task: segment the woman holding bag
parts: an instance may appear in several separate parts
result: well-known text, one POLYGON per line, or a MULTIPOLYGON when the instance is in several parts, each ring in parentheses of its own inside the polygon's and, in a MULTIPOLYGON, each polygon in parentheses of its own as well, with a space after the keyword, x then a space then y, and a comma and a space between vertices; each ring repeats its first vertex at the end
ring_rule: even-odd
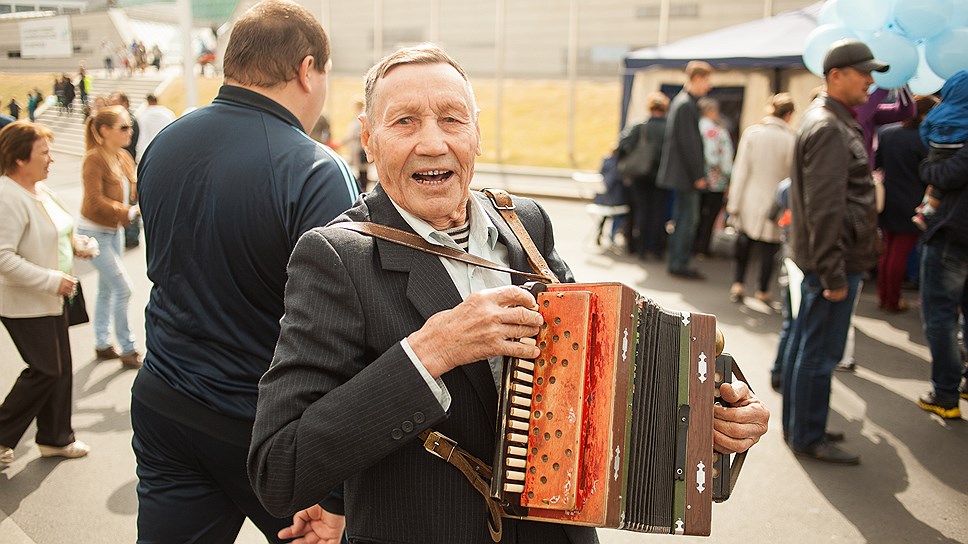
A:
POLYGON ((77 458, 88 454, 90 447, 75 438, 71 424, 72 364, 66 311, 68 300, 76 292, 77 280, 72 274, 73 256, 91 256, 98 251, 87 237, 73 235, 73 217, 42 182, 47 176, 50 163, 49 141, 52 135, 48 128, 26 121, 18 121, 6 126, 0 133, 0 319, 27 365, 0 407, 0 464, 11 464, 14 459, 14 449, 33 420, 37 420, 36 441, 43 457, 77 458))
POLYGON ((109 106, 100 109, 86 121, 85 144, 87 150, 82 167, 83 193, 78 232, 96 239, 102 253, 92 261, 99 273, 98 290, 94 313, 95 350, 97 358, 103 360, 119 358, 126 368, 141 368, 142 358, 135 348, 135 337, 128 324, 128 306, 131 294, 131 284, 122 263, 123 227, 131 223, 140 213, 138 206, 127 204, 136 200, 136 178, 134 161, 124 148, 131 142, 133 125, 128 113, 122 106, 109 106), (110 342, 109 333, 112 320, 116 338, 120 346, 120 352, 110 342))

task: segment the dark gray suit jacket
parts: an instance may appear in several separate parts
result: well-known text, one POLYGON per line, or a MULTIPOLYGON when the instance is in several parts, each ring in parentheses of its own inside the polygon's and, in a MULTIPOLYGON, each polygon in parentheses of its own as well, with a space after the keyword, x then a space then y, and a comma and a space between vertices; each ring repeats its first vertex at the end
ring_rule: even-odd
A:
MULTIPOLYGON (((458 305, 462 299, 438 257, 339 228, 318 228, 305 233, 296 246, 290 262, 282 330, 271 367, 261 380, 257 415, 249 458, 249 474, 256 492, 270 512, 281 517, 321 501, 343 482, 348 535, 354 542, 475 543, 489 543, 484 500, 455 468, 425 451, 415 435, 431 426, 483 460, 493 459, 497 394, 487 361, 481 361, 449 371, 442 377, 453 399, 446 414, 400 345, 401 340, 422 326, 431 315, 458 305)), ((527 544, 586 543, 598 542, 594 529, 505 519, 503 542, 527 544)), ((555 252, 550 220, 534 201, 515 198, 517 211, 537 246, 561 281, 573 281, 570 270, 555 252)), ((370 221, 412 232, 379 186, 335 221, 370 221)), ((507 246, 511 268, 529 271, 525 254, 504 221, 482 194, 475 193, 499 230, 499 240, 507 246)), ((524 278, 511 276, 516 284, 524 278)))

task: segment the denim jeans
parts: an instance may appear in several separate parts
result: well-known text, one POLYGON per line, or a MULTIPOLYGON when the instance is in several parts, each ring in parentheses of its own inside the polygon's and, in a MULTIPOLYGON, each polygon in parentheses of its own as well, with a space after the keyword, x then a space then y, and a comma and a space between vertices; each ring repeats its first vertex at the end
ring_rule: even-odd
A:
POLYGON ((697 230, 700 210, 701 193, 693 190, 677 191, 674 216, 675 222, 675 229, 669 239, 669 253, 668 270, 672 272, 682 272, 687 270, 692 253, 697 230))
POLYGON ((824 298, 820 277, 813 273, 806 273, 801 286, 801 298, 799 310, 793 326, 796 344, 788 346, 793 363, 787 366, 784 378, 783 419, 783 430, 788 433, 790 444, 794 449, 805 450, 820 442, 824 438, 828 416, 832 374, 835 367, 842 358, 850 324, 852 311, 861 281, 861 274, 847 274, 848 295, 843 301, 832 302, 824 298))
MULTIPOLYGON (((925 334, 932 359, 931 381, 937 401, 946 405, 957 405, 959 397, 958 389, 964 367, 957 343, 957 330, 959 319, 959 306, 968 316, 968 290, 965 285, 968 280, 968 247, 943 238, 934 239, 923 245, 920 276, 921 288, 922 318, 925 334)), ((965 325, 965 337, 968 342, 968 325, 965 325)))
POLYGON ((110 324, 113 319, 115 334, 122 354, 135 351, 135 338, 130 329, 128 321, 128 307, 131 294, 131 284, 121 261, 122 243, 122 230, 118 229, 112 233, 108 233, 78 228, 78 234, 86 235, 95 238, 99 244, 100 254, 91 261, 99 273, 98 288, 93 321, 94 327, 96 349, 106 349, 111 345, 109 334, 110 324))

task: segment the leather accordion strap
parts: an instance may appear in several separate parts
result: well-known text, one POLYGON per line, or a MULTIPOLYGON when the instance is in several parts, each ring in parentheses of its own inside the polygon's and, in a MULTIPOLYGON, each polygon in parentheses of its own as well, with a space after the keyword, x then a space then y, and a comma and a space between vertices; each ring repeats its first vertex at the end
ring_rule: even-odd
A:
POLYGON ((332 225, 332 227, 357 232, 385 240, 420 251, 473 265, 498 271, 522 276, 529 279, 546 283, 557 281, 552 273, 551 278, 541 275, 518 271, 468 253, 448 247, 432 244, 419 236, 402 230, 376 223, 366 222, 345 222, 332 225))
MULTIPOLYGON (((740 473, 746 458, 748 450, 735 454, 730 469, 730 475, 729 488, 730 496, 735 488, 740 473)), ((752 394, 754 391, 739 366, 734 360, 732 370, 734 377, 746 383, 752 394)))
POLYGON ((488 527, 491 538, 495 543, 500 542, 502 534, 502 509, 497 500, 490 496, 490 482, 492 475, 491 468, 485 463, 471 454, 459 447, 456 442, 436 431, 426 429, 417 436, 423 441, 425 449, 458 469, 472 485, 484 498, 489 512, 488 527))
MULTIPOLYGON (((516 214, 514 205, 510 196, 505 190, 486 188, 481 191, 490 198, 494 206, 505 220, 526 252, 531 266, 537 273, 549 279, 551 284, 560 282, 538 250, 523 224, 516 214)), ((545 283, 550 282, 544 279, 545 283)))

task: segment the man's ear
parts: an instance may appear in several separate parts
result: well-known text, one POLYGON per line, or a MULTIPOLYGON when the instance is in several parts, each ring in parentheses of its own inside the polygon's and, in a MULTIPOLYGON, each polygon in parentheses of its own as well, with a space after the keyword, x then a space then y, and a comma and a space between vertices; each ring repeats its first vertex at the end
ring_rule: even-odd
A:
POLYGON ((316 65, 315 59, 312 55, 308 55, 299 63, 297 80, 300 87, 304 92, 311 92, 312 88, 310 81, 310 77, 311 71, 315 69, 316 65))
POLYGON ((364 151, 369 162, 372 162, 371 155, 368 144, 371 134, 371 129, 369 121, 365 113, 361 113, 357 118, 361 124, 361 144, 364 151))

